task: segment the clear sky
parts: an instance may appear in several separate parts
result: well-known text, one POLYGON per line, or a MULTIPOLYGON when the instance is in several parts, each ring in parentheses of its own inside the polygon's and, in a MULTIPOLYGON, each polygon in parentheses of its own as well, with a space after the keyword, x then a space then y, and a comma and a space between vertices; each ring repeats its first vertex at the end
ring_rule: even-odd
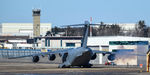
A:
POLYGON ((27 22, 31 22, 32 24, 32 9, 35 8, 40 8, 41 10, 41 22, 43 23, 47 22, 52 23, 53 26, 69 24, 73 24, 84 23, 85 20, 90 20, 90 17, 94 18, 93 19, 93 23, 97 23, 102 21, 105 23, 135 23, 139 21, 140 20, 145 20, 146 24, 150 26, 150 0, 0 0, 0 23, 19 22, 17 23, 27 22))

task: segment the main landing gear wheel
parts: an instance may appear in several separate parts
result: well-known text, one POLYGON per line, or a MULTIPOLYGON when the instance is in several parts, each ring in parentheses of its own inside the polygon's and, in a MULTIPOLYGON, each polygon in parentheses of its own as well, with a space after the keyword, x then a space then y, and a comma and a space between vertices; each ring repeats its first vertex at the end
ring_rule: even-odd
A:
POLYGON ((70 66, 63 65, 59 65, 58 68, 70 68, 70 66))
POLYGON ((83 68, 90 68, 94 65, 91 64, 87 64, 89 65, 84 65, 83 68))

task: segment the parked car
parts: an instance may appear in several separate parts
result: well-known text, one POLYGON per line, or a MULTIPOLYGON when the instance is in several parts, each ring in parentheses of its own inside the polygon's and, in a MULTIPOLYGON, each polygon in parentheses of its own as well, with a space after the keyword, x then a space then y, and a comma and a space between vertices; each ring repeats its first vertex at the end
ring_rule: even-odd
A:
POLYGON ((113 62, 105 62, 105 65, 114 65, 112 66, 117 65, 113 62))

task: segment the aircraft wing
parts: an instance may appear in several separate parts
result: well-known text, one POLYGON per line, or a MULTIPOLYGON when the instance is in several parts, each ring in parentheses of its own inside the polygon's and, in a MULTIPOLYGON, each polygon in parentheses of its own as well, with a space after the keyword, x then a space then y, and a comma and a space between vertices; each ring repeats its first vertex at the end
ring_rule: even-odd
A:
POLYGON ((26 57, 39 56, 43 56, 51 54, 55 54, 64 53, 68 52, 69 49, 65 49, 67 50, 59 50, 53 51, 51 50, 47 52, 43 52, 34 54, 21 56, 14 57, 10 57, 7 59, 11 59, 22 58, 26 57))
POLYGON ((127 55, 130 56, 128 55, 133 56, 146 56, 146 54, 144 54, 138 53, 140 54, 134 53, 129 53, 133 51, 132 49, 130 50, 119 50, 116 52, 111 52, 105 51, 93 50, 91 50, 95 53, 108 54, 123 55, 127 55))
POLYGON ((104 54, 113 54, 113 52, 103 51, 95 50, 91 50, 95 53, 99 53, 104 54))

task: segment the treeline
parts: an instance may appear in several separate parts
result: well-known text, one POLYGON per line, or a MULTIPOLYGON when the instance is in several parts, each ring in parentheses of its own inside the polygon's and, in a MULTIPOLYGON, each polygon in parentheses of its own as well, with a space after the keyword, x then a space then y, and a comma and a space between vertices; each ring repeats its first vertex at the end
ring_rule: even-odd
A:
POLYGON ((113 36, 122 35, 122 33, 121 28, 117 25, 108 25, 100 23, 102 24, 97 27, 92 27, 92 36, 113 36))
MULTIPOLYGON (((115 24, 109 25, 111 24, 107 25, 109 24, 103 24, 105 23, 101 22, 101 25, 97 26, 99 25, 91 27, 92 32, 92 36, 130 36, 145 37, 150 37, 150 27, 148 27, 145 23, 145 21, 141 20, 136 24, 136 25, 134 29, 130 30, 126 30, 120 27, 118 26, 120 25, 115 24)), ((54 35, 61 33, 59 32, 63 32, 62 36, 82 36, 84 31, 84 27, 71 27, 69 26, 65 28, 56 27, 56 25, 53 29, 52 27, 52 32, 48 31, 46 34, 46 36, 56 36, 54 35)), ((90 34, 90 29, 89 31, 89 36, 90 34)))
POLYGON ((127 31, 127 33, 123 35, 129 36, 133 36, 142 37, 150 37, 150 27, 146 25, 144 20, 140 20, 137 24, 134 30, 131 30, 127 31))

